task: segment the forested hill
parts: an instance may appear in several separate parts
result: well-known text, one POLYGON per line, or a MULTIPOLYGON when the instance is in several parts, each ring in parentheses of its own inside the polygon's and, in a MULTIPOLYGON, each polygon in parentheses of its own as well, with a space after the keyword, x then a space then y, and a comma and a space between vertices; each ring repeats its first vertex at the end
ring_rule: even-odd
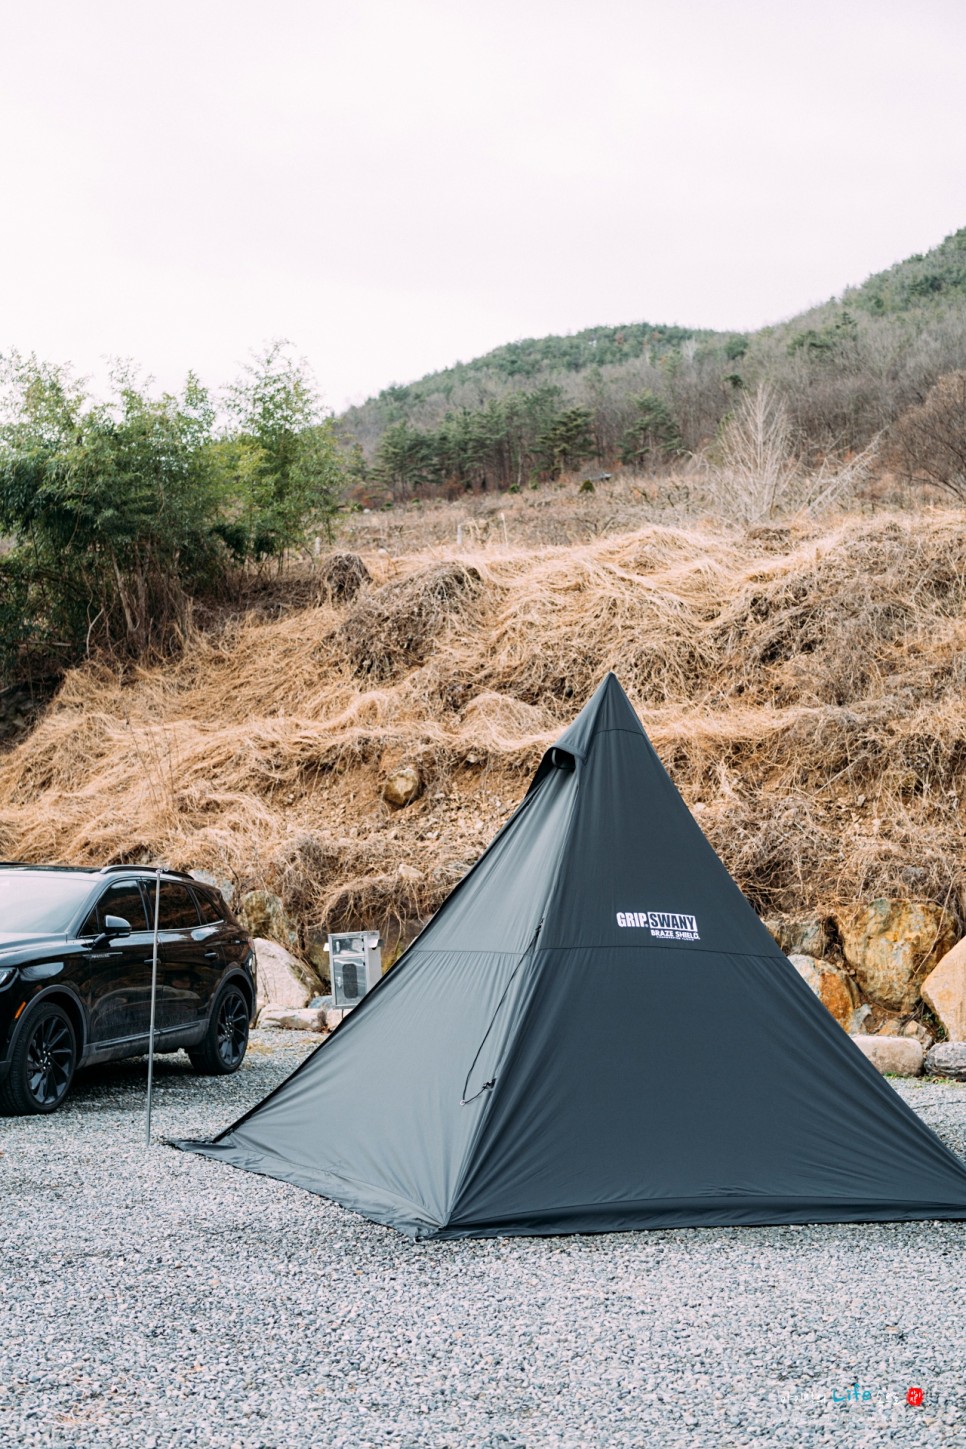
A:
POLYGON ((459 362, 451 367, 431 374, 411 384, 391 386, 379 396, 401 403, 412 405, 435 395, 452 396, 461 385, 489 378, 526 385, 543 376, 557 372, 579 372, 589 368, 618 364, 643 356, 665 356, 680 349, 683 344, 695 340, 711 340, 716 333, 673 326, 659 326, 641 322, 626 325, 591 327, 577 333, 522 340, 506 344, 467 363, 459 362))
POLYGON ((819 306, 778 325, 743 334, 643 323, 588 328, 576 334, 518 341, 405 385, 394 385, 342 415, 337 425, 343 440, 359 445, 359 471, 399 496, 441 487, 511 486, 587 460, 651 465, 706 445, 733 404, 738 391, 766 380, 788 399, 801 434, 815 451, 858 448, 923 396, 942 374, 966 366, 966 227, 925 254, 912 256, 819 306))
POLYGON ((847 289, 841 298, 844 305, 858 307, 873 315, 907 312, 935 302, 943 306, 961 306, 966 300, 966 227, 948 236, 939 246, 924 254, 916 254, 882 272, 875 274, 859 287, 847 289))
POLYGON ((361 442, 368 452, 390 425, 402 423, 418 426, 438 421, 450 410, 481 407, 488 399, 513 391, 523 391, 559 377, 622 367, 638 361, 667 360, 681 353, 682 348, 728 341, 734 334, 676 326, 637 322, 620 325, 590 327, 572 334, 523 339, 508 343, 467 362, 459 362, 409 383, 391 385, 365 403, 349 408, 339 419, 340 433, 361 442))

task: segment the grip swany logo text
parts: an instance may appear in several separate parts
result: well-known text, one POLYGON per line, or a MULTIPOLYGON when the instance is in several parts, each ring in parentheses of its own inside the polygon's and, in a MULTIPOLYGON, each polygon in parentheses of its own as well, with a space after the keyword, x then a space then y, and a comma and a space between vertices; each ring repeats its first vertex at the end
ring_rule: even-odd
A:
POLYGON ((634 927, 647 929, 652 937, 660 939, 695 941, 700 939, 695 915, 667 912, 649 911, 647 912, 617 912, 616 920, 619 927, 634 927))

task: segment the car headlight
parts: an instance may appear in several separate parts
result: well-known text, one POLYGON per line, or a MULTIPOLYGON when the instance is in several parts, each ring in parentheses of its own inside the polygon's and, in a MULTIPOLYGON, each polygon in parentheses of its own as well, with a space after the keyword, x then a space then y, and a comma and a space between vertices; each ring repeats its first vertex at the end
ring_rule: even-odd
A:
POLYGON ((0 966, 0 990, 10 984, 17 974, 17 969, 14 967, 6 967, 0 966))

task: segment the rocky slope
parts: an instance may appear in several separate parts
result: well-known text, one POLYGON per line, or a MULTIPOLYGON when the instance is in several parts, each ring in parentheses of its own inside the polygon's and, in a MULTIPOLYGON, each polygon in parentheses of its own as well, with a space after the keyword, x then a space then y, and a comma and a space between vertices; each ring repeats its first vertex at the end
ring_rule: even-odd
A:
MULTIPOLYGON (((845 518, 834 526, 761 529, 745 533, 647 524, 580 545, 532 548, 491 540, 391 556, 359 527, 355 539, 370 579, 352 567, 296 571, 275 590, 275 606, 191 638, 179 660, 118 674, 93 664, 72 673, 30 736, 0 759, 0 850, 9 858, 82 862, 160 857, 174 866, 206 868, 244 891, 264 887, 280 897, 303 946, 311 932, 361 922, 404 937, 438 905, 519 801, 540 755, 610 667, 617 672, 674 779, 723 859, 763 916, 812 916, 830 933, 822 955, 843 967, 862 997, 877 999, 847 943, 848 920, 878 899, 932 903, 952 940, 962 934, 966 655, 966 538, 960 513, 845 518)), ((914 990, 878 992, 885 1013, 919 1010, 914 990)), ((912 976, 927 970, 921 950, 912 976)))

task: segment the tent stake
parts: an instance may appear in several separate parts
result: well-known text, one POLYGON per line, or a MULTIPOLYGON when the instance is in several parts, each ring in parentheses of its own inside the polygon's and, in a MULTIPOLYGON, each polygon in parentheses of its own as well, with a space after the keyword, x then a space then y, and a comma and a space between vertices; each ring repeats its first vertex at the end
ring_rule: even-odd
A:
POLYGON ((153 1082, 153 1071, 156 1005, 158 953, 160 892, 161 874, 161 866, 158 865, 156 875, 155 907, 154 916, 150 1013, 147 1092, 145 1126, 145 1146, 149 1148, 151 1140, 151 1125, 153 1082))

